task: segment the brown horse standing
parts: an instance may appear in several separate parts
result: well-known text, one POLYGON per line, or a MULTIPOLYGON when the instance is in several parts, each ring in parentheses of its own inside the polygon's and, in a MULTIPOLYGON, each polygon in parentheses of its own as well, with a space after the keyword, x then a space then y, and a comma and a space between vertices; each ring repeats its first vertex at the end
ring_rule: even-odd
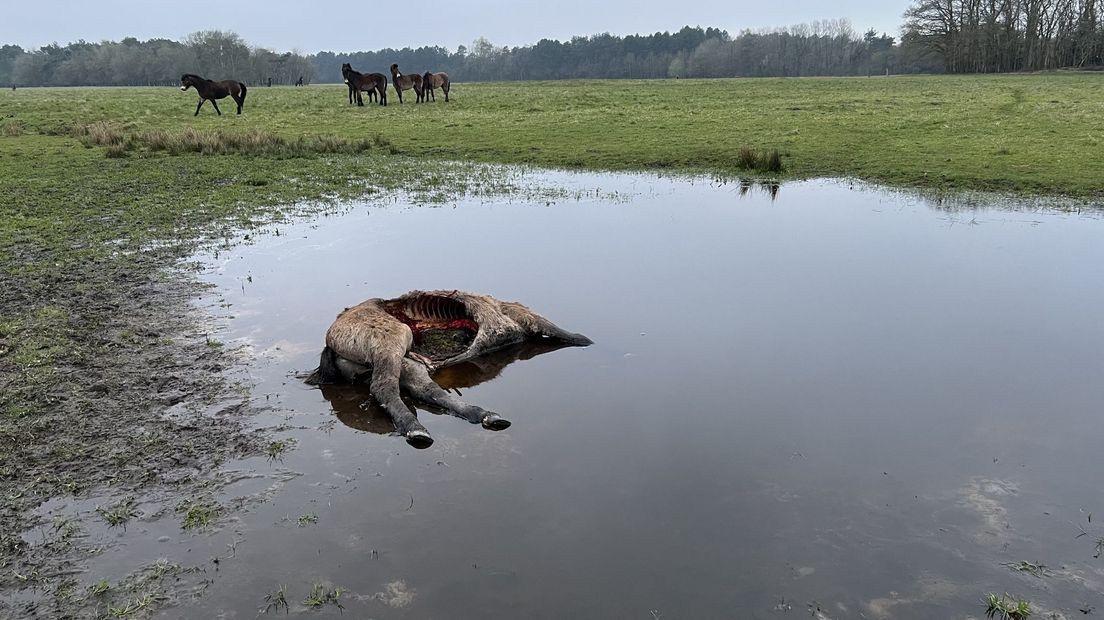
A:
POLYGON ((364 106, 361 91, 367 91, 369 95, 369 100, 372 101, 374 95, 378 95, 380 105, 387 106, 386 90, 387 86, 387 80, 383 74, 377 73, 363 74, 352 69, 350 63, 343 63, 342 68, 342 74, 345 82, 348 86, 349 92, 349 103, 353 104, 354 95, 358 106, 364 106))
POLYGON ((393 84, 399 96, 400 103, 404 102, 402 94, 403 90, 413 89, 417 96, 416 102, 422 102, 424 99, 424 94, 422 76, 417 74, 413 75, 404 75, 400 73, 397 64, 392 64, 390 68, 391 71, 393 84))
POLYGON ((181 80, 181 90, 185 91, 190 87, 194 87, 201 98, 193 116, 197 116, 204 102, 210 100, 216 111, 221 116, 221 112, 217 105, 216 100, 225 98, 228 96, 233 98, 237 105, 237 114, 241 115, 247 91, 246 85, 241 82, 230 80, 216 82, 193 74, 183 74, 181 80))
POLYGON ((445 102, 449 101, 450 80, 448 74, 443 72, 433 73, 428 71, 422 76, 423 86, 423 101, 429 96, 435 102, 435 88, 442 88, 445 98, 445 102))

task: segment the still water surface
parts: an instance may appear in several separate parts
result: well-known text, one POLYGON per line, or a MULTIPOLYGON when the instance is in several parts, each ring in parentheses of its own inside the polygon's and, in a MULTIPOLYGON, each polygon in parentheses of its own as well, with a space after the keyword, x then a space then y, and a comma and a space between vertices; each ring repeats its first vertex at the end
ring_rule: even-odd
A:
POLYGON ((253 394, 296 447, 274 465, 247 464, 265 475, 232 486, 233 495, 264 497, 219 536, 193 539, 195 559, 226 553, 224 537, 242 540, 195 605, 168 611, 195 617, 255 617, 265 595, 284 583, 294 613, 315 581, 341 586, 346 618, 760 618, 822 616, 830 618, 981 618, 985 593, 1008 591, 1072 618, 1085 607, 1104 607, 1104 559, 1093 558, 1104 523, 1104 289, 1104 221, 1097 215, 988 206, 952 210, 920 199, 830 182, 786 184, 778 195, 697 181, 636 176, 552 173, 541 180, 581 192, 616 192, 623 198, 555 201, 464 200, 441 207, 354 205, 340 214, 281 229, 209 260, 209 275, 231 305, 226 341, 253 347, 253 394), (463 397, 514 421, 498 434, 450 417, 420 413, 437 443, 421 452, 390 435, 387 417, 359 407, 365 393, 312 390, 293 376, 315 366, 326 328, 340 310, 370 297, 392 297, 415 288, 471 290, 525 303, 563 327, 589 335, 596 345, 555 351, 471 375, 441 379, 462 386, 463 397), (1002 565, 1023 560, 1049 566, 1041 579, 1002 565))

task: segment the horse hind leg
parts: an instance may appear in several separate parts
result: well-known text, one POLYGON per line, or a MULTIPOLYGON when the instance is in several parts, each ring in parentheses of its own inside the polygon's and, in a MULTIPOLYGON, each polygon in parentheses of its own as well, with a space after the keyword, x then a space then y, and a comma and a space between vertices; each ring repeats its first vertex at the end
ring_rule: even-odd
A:
POLYGON ((449 93, 450 87, 447 83, 446 85, 444 85, 442 89, 444 93, 445 98, 445 102, 449 102, 449 93))
POLYGON ((404 437, 408 443, 416 448, 427 448, 434 440, 400 396, 400 376, 402 372, 403 359, 387 356, 380 356, 372 361, 372 375, 370 385, 370 392, 377 401, 390 415, 398 433, 404 437))
POLYGON ((444 410, 455 416, 475 424, 480 424, 485 428, 497 431, 507 429, 512 424, 498 414, 464 402, 440 387, 433 381, 424 365, 409 358, 403 358, 400 385, 402 390, 419 403, 444 410))

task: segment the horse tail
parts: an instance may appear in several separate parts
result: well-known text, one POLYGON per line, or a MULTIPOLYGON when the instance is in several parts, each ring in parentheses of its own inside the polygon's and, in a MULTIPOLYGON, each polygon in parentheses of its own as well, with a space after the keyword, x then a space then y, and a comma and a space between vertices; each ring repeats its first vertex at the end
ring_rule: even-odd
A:
POLYGON ((246 96, 247 90, 246 85, 242 82, 238 82, 240 89, 240 93, 241 103, 243 104, 246 96))
POLYGON ((344 382, 342 374, 336 363, 336 356, 333 350, 327 345, 321 353, 319 367, 310 373, 305 382, 310 385, 328 385, 344 382))

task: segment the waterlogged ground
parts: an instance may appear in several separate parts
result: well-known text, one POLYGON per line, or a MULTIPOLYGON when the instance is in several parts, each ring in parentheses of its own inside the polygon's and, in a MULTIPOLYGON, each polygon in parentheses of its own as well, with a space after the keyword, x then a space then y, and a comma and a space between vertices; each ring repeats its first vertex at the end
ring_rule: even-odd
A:
MULTIPOLYGON (((178 514, 87 534, 112 548, 91 561, 82 586, 121 578, 136 557, 164 557, 144 578, 175 583, 155 612, 166 617, 254 618, 258 613, 383 618, 861 618, 983 618, 989 592, 1028 598, 1037 617, 1082 617, 1082 609, 1104 614, 1104 563, 1096 543, 1104 537, 1103 323, 1100 319, 1104 224, 1099 212, 1005 204, 954 205, 829 182, 788 183, 778 191, 645 176, 555 174, 540 180, 566 189, 557 200, 470 199, 435 207, 362 203, 308 223, 275 227, 235 248, 202 256, 207 277, 222 293, 203 302, 223 326, 211 338, 252 358, 241 372, 261 413, 257 425, 275 433, 267 455, 224 464, 227 489, 213 499, 211 525, 182 531, 178 514), (444 415, 419 414, 437 443, 419 452, 389 434, 389 420, 364 402, 365 392, 309 389, 294 376, 315 366, 326 328, 340 309, 373 296, 393 296, 415 288, 464 289, 524 302, 564 327, 591 336, 594 347, 547 352, 515 350, 483 367, 440 378, 470 401, 503 414, 515 425, 497 434, 444 415)), ((41 509, 63 513, 90 508, 61 503, 41 509)))

